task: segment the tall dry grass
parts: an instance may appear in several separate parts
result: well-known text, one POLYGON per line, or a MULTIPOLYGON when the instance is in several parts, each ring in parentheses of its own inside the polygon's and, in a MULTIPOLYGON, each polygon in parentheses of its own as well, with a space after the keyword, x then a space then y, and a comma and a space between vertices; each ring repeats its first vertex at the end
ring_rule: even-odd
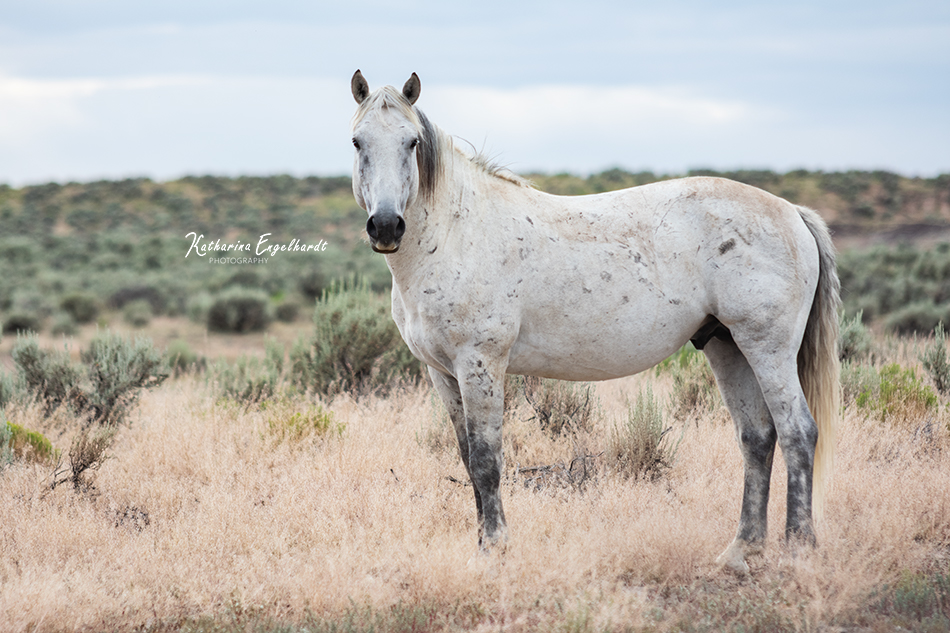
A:
MULTIPOLYGON (((199 382, 181 378, 143 396, 128 428, 121 428, 91 492, 80 494, 64 486, 48 492, 49 466, 16 464, 0 473, 0 631, 267 630, 272 625, 347 623, 352 630, 386 630, 761 630, 840 630, 847 627, 940 626, 946 604, 918 612, 898 606, 894 587, 947 574, 950 539, 950 455, 945 416, 927 434, 915 433, 918 424, 884 425, 847 409, 839 436, 836 470, 816 550, 789 550, 783 545, 785 466, 776 458, 768 548, 744 579, 717 569, 713 561, 734 535, 739 512, 742 466, 732 427, 717 414, 673 424, 683 436, 672 468, 656 481, 628 479, 601 464, 585 486, 571 486, 553 478, 542 486, 520 474, 518 468, 570 462, 578 453, 597 456, 604 450, 615 422, 647 379, 662 398, 671 391, 669 377, 639 376, 596 386, 601 416, 588 433, 557 439, 539 429, 525 403, 518 403, 507 424, 504 499, 512 537, 505 553, 476 557, 475 505, 440 407, 425 386, 359 401, 343 396, 322 405, 333 421, 304 434, 275 432, 284 421, 318 419, 321 411, 306 400, 285 400, 254 409, 212 399, 199 382), (413 629, 398 618, 409 612, 413 629)), ((47 432, 57 447, 69 446, 70 426, 60 418, 44 422, 37 408, 7 411, 11 421, 47 432)))

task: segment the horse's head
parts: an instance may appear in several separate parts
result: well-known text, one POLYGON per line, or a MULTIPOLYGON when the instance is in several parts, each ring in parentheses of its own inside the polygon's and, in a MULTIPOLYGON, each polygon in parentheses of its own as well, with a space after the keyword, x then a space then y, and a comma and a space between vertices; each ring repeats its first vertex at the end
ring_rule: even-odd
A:
POLYGON ((353 174, 353 191, 359 205, 368 212, 367 233, 374 252, 395 253, 406 230, 405 211, 419 193, 420 173, 417 152, 426 135, 421 116, 412 106, 418 98, 421 90, 419 78, 414 72, 400 93, 390 85, 372 92, 358 69, 351 81, 352 93, 359 106, 353 125, 353 141, 356 151, 353 174))

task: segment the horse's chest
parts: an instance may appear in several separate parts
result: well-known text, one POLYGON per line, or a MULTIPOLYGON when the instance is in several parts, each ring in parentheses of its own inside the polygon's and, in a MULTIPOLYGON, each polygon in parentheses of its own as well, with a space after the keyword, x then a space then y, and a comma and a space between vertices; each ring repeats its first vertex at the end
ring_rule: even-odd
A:
POLYGON ((439 291, 429 292, 422 291, 409 296, 403 295, 394 296, 393 317, 408 347, 416 357, 431 366, 452 374, 454 362, 460 351, 480 348, 485 351, 510 346, 516 334, 517 326, 509 309, 439 291))

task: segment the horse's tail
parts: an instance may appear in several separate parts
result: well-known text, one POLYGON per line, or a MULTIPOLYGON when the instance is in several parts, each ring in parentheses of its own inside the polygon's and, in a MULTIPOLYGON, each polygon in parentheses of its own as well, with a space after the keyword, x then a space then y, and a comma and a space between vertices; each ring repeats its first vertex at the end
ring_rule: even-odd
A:
POLYGON ((840 370, 837 344, 839 332, 838 320, 840 283, 837 275, 835 250, 827 226, 817 213, 807 208, 799 207, 799 213, 815 240, 819 251, 819 276, 817 288, 798 355, 798 367, 799 379, 809 407, 818 427, 818 434, 813 473, 813 507, 816 518, 821 518, 825 494, 832 469, 836 427, 840 412, 840 370))

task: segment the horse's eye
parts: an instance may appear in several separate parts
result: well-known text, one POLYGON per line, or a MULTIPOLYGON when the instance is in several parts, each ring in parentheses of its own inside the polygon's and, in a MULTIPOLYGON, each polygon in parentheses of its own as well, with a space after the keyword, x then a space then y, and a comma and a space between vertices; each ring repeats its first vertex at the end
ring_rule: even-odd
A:
POLYGON ((361 148, 360 144, 358 140, 354 138, 352 141, 353 144, 356 149, 356 150, 360 150, 361 148))
POLYGON ((417 147, 419 140, 418 138, 414 138, 410 143, 409 148, 411 150, 417 147))

